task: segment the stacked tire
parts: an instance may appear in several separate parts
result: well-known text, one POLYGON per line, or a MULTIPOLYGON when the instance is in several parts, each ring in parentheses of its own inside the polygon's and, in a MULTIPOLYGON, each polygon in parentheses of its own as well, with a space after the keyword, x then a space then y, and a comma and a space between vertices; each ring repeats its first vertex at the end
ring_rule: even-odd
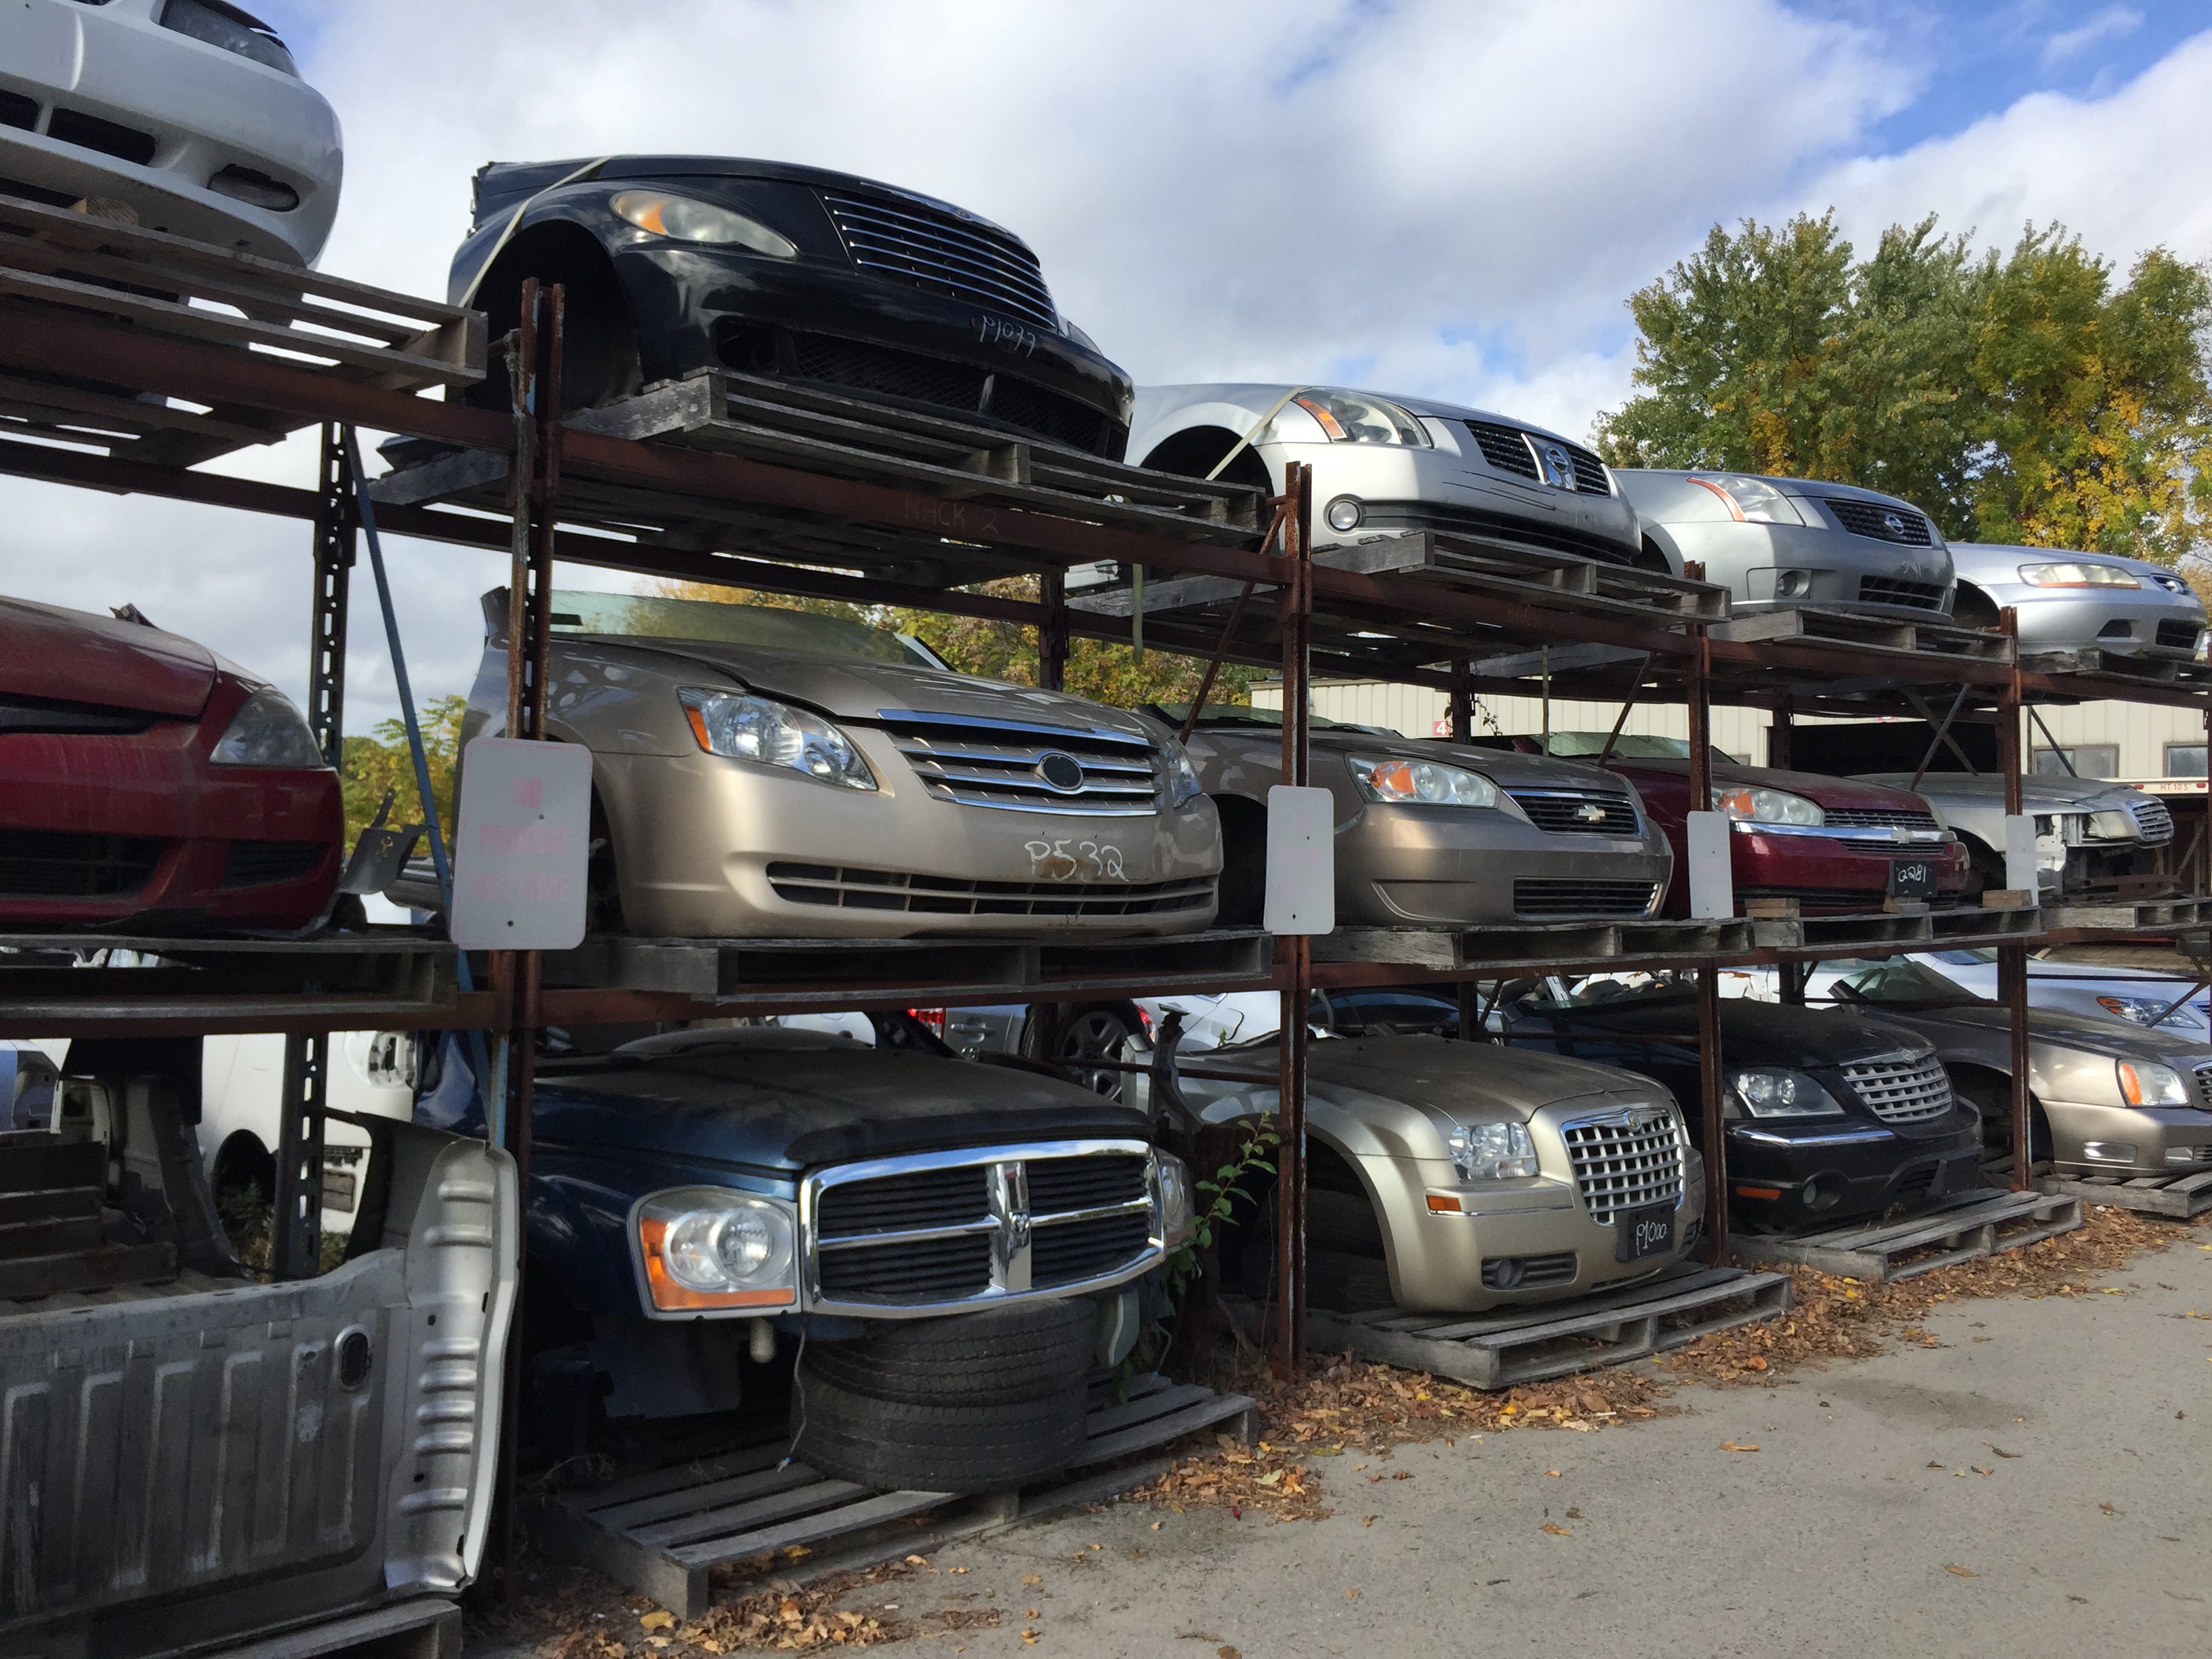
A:
POLYGON ((1085 1374, 1097 1338, 1097 1311, 1090 1299, 1072 1298, 1023 1304, 946 1318, 886 1322, 880 1332, 843 1341, 810 1343, 800 1357, 791 1406, 798 1458, 823 1474, 875 1487, 963 1493, 1015 1489, 1054 1475, 1077 1461, 1083 1449, 1087 1402, 1085 1374))

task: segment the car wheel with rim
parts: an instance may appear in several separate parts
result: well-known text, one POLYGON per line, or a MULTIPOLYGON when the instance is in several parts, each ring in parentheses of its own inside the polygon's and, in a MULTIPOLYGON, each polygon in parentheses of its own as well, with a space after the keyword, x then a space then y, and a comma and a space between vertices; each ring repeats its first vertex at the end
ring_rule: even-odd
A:
POLYGON ((1122 1060, 1127 1044, 1142 1024, 1132 1006, 1101 1005, 1080 1008, 1061 1025, 1054 1039, 1053 1059, 1074 1067, 1074 1081, 1111 1100, 1121 1098, 1127 1074, 1108 1068, 1083 1069, 1087 1062, 1122 1060))

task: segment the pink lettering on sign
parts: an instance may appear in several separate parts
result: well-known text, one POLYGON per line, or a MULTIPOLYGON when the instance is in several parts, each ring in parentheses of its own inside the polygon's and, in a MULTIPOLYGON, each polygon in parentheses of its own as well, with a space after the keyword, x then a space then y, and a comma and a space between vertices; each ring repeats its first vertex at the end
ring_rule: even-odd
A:
POLYGON ((513 825, 486 823, 477 825, 476 844, 478 850, 504 854, 530 856, 559 856, 568 849, 567 826, 550 824, 513 825))
POLYGON ((542 806, 543 779, 535 776, 516 780, 512 787, 512 801, 515 806, 530 810, 538 810, 542 806))

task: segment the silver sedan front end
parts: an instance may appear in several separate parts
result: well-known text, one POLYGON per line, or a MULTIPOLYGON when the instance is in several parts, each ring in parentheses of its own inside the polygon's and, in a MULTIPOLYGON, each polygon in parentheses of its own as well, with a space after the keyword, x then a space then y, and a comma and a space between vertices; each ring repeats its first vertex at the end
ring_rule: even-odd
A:
POLYGON ((2120 654, 2195 657, 2204 640, 2207 609, 2186 580, 2172 570, 2143 561, 2023 546, 1956 544, 1951 548, 1958 571, 1960 620, 1991 627, 2008 607, 2016 612, 2021 648, 2029 652, 2096 647, 2120 654))

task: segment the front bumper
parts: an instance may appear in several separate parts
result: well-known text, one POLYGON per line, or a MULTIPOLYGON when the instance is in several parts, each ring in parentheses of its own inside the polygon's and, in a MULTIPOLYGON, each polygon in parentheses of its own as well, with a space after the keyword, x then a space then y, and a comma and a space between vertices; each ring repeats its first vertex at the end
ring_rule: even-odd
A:
MULTIPOLYGON (((0 61, 0 89, 21 93, 40 106, 33 131, 0 125, 0 175, 70 199, 104 196, 128 203, 148 227, 291 264, 309 264, 319 254, 337 210, 342 172, 341 132, 330 105, 303 81, 160 26, 144 5, 93 8, 66 0, 17 0, 7 61, 0 61), (209 180, 228 167, 243 167, 292 188, 299 205, 279 213, 208 188, 209 180), (53 137, 48 130, 58 112, 109 123, 147 153, 143 161, 53 137)), ((127 149, 126 139, 110 132, 106 142, 127 149)))
POLYGON ((1180 809, 1124 817, 1062 816, 967 806, 933 799, 883 732, 847 726, 880 785, 877 791, 838 790, 794 774, 702 753, 672 757, 595 753, 596 776, 613 833, 624 926, 631 933, 690 938, 994 936, 1046 933, 1102 938, 1198 932, 1212 923, 1221 855, 1217 813, 1202 795, 1180 809))
POLYGON ((342 813, 337 775, 327 770, 276 770, 210 765, 203 754, 214 740, 192 721, 162 720, 139 733, 109 735, 20 733, 0 737, 0 835, 22 861, 0 854, 0 926, 85 927, 132 924, 157 930, 214 926, 295 928, 319 918, 337 883, 341 851, 342 813))
POLYGON ((1827 527, 1727 521, 1675 524, 1664 526, 1681 559, 1704 561, 1707 580, 1729 586, 1732 612, 1770 611, 1808 605, 1900 620, 1939 623, 1949 619, 1954 599, 1952 559, 1946 548, 1901 546, 1827 527))
MULTIPOLYGON (((1966 850, 1959 842, 1895 842, 1877 835, 1861 838, 1815 833, 1798 835, 1739 829, 1731 831, 1733 883, 1738 899, 1763 896, 1794 898, 1808 911, 1846 914, 1880 910, 1888 892, 1893 867, 1900 860, 1936 860, 1938 901, 1955 897, 1964 888, 1971 866, 1966 850)), ((1690 915, 1686 857, 1680 859, 1667 902, 1667 914, 1680 917, 1690 915)))
POLYGON ((1814 1224, 1826 1224, 1879 1213, 1895 1203, 1916 1204, 1981 1187, 1982 1139, 1979 1119, 1969 1111, 1957 1111, 1932 1134, 1905 1135, 1875 1121, 1856 1116, 1792 1123, 1785 1120, 1738 1121, 1728 1129, 1729 1207, 1733 1220, 1758 1231, 1775 1231, 1814 1224))
POLYGON ((876 398, 975 417, 1118 460, 1126 448, 1132 396, 1128 380, 1116 366, 1071 336, 1006 319, 979 307, 818 259, 783 261, 736 249, 651 242, 615 249, 613 258, 635 329, 645 383, 709 367, 812 380, 876 398))
POLYGON ((2134 1108, 2043 1100, 2041 1103, 2051 1132, 2053 1164, 2059 1168, 2082 1173, 2154 1176, 2196 1172, 2212 1168, 2212 1113, 2189 1108, 2134 1108), (2186 1161, 2168 1162, 2169 1152, 2190 1153, 2186 1161), (2091 1157, 2092 1147, 2102 1155, 2091 1157))
POLYGON ((1337 835, 1339 925, 1401 926, 1410 923, 1450 927, 1592 919, 1634 919, 1654 915, 1673 872, 1674 856, 1663 834, 1648 823, 1642 836, 1629 837, 1553 834, 1507 810, 1393 805, 1369 807, 1337 835))
POLYGON ((2194 655, 2206 623, 2203 607, 2192 593, 2172 593, 2151 585, 2137 590, 2093 589, 2056 590, 2008 582, 1981 589, 1994 606, 2015 609, 2023 653, 2094 647, 2122 654, 2140 654, 2153 649, 2176 657, 2194 655))

